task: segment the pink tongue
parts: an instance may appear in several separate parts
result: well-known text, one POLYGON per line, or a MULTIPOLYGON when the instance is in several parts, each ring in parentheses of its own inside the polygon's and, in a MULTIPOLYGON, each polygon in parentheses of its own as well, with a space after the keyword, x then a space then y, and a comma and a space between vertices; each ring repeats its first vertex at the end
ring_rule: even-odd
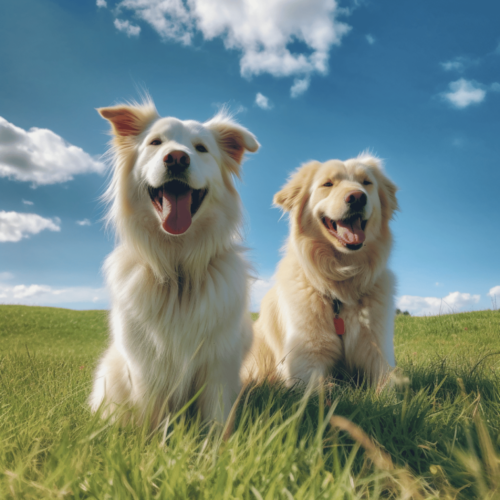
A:
POLYGON ((348 244, 357 245, 363 243, 365 239, 365 234, 361 227, 361 219, 357 218, 352 224, 347 224, 340 220, 336 222, 337 226, 337 234, 348 244))
POLYGON ((163 191, 163 203, 162 201, 163 210, 162 216, 163 220, 162 226, 165 231, 171 234, 177 235, 185 233, 190 226, 192 221, 191 214, 192 189, 181 195, 177 195, 163 191))

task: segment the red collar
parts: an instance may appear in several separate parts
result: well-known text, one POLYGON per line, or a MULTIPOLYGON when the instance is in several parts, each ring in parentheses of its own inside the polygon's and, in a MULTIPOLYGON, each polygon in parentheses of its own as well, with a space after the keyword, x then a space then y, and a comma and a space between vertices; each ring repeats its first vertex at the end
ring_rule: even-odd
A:
POLYGON ((336 334, 340 336, 344 335, 345 331, 345 326, 344 321, 343 319, 339 317, 340 311, 342 304, 338 299, 334 299, 333 304, 333 308, 335 316, 334 319, 334 325, 336 334))

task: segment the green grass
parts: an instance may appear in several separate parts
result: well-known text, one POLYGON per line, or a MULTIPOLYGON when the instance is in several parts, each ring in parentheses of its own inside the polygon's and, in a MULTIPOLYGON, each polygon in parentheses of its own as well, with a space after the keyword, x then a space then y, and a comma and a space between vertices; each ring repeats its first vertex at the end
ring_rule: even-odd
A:
POLYGON ((396 317, 396 355, 403 377, 399 388, 377 393, 346 380, 328 381, 320 394, 309 395, 268 385, 245 392, 238 407, 232 435, 225 441, 220 428, 205 429, 194 416, 181 415, 155 433, 144 427, 120 427, 92 416, 86 405, 95 364, 107 341, 106 312, 13 306, 0 306, 0 498, 64 498, 127 499, 180 498, 317 499, 435 498, 492 499, 500 497, 500 311, 488 311, 426 318, 396 317), (366 442, 361 430, 373 440, 366 442))

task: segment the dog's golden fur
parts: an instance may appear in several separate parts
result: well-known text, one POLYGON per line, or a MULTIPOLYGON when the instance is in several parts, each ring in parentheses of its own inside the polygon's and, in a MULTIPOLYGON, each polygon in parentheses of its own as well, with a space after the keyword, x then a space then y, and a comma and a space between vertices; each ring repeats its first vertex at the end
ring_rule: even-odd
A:
POLYGON ((324 163, 312 162, 301 167, 274 198, 274 203, 290 214, 290 234, 285 250, 285 254, 278 267, 275 285, 262 300, 260 316, 254 327, 254 343, 243 369, 244 376, 252 380, 281 379, 290 387, 298 382, 308 383, 313 378, 324 378, 340 363, 352 371, 360 370, 372 384, 380 383, 395 365, 393 345, 394 297, 395 279, 386 266, 392 243, 389 222, 398 206, 395 195, 397 188, 383 173, 380 160, 367 154, 344 162, 333 160, 324 163), (349 246, 331 227, 341 230, 333 221, 341 224, 350 211, 345 199, 353 192, 360 196, 364 194, 366 203, 358 222, 348 230, 348 238, 354 233, 356 246, 349 246), (333 300, 341 302, 340 316, 345 324, 345 333, 342 337, 335 333, 333 300))

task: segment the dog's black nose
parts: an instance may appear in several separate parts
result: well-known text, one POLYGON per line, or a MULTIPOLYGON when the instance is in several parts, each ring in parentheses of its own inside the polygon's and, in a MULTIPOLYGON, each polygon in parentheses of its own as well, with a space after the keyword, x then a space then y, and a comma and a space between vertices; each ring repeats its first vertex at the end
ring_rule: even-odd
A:
POLYGON ((188 154, 182 151, 175 150, 169 153, 163 158, 164 163, 165 167, 173 173, 181 173, 189 167, 190 163, 190 158, 188 154))
POLYGON ((345 200, 346 204, 350 205, 350 207, 354 209, 358 209, 362 208, 366 205, 367 201, 367 195, 363 191, 357 190, 359 191, 353 191, 349 193, 345 196, 345 200))

